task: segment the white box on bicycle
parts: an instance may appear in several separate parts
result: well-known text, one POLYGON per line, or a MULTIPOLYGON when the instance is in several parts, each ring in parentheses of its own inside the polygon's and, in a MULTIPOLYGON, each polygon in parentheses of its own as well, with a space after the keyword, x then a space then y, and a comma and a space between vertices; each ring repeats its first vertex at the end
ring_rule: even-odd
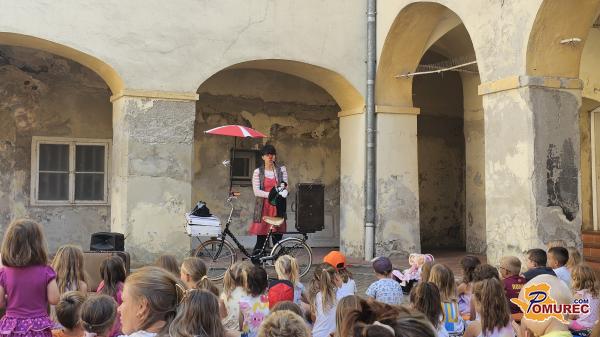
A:
POLYGON ((217 236, 221 234, 221 230, 220 219, 214 216, 206 217, 200 217, 192 215, 189 213, 185 214, 187 220, 186 229, 187 234, 193 236, 217 236))

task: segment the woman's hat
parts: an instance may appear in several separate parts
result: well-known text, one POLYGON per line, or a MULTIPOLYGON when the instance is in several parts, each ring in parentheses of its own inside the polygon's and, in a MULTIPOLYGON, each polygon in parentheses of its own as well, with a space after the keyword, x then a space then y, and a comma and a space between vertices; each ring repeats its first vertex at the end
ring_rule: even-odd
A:
POLYGON ((261 150, 261 155, 265 155, 269 154, 276 155, 276 150, 274 146, 270 144, 267 144, 263 146, 261 150))

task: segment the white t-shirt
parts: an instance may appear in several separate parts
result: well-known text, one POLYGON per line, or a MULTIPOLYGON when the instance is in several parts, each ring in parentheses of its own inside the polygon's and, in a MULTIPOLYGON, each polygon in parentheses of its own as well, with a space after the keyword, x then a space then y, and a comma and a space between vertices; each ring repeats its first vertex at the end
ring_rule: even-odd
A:
POLYGON ((568 269, 564 266, 558 268, 553 270, 557 277, 565 283, 569 288, 570 290, 571 286, 571 275, 568 269))
POLYGON ((348 282, 342 284, 342 286, 338 289, 337 294, 337 298, 340 299, 347 296, 355 295, 357 291, 356 282, 352 279, 348 279, 348 282))
POLYGON ((329 337, 330 333, 335 332, 336 326, 336 313, 337 303, 339 299, 336 294, 336 299, 332 307, 328 308, 327 312, 323 312, 322 295, 320 291, 315 297, 316 305, 316 317, 315 321, 313 325, 312 336, 315 337, 329 337))

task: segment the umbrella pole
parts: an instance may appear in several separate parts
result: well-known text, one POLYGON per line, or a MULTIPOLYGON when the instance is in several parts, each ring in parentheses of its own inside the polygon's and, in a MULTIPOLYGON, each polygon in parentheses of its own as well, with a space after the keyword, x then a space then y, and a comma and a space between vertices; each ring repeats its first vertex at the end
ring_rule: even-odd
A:
POLYGON ((235 159, 235 151, 236 147, 237 137, 234 137, 234 146, 232 152, 232 158, 230 164, 230 170, 229 181, 230 183, 229 188, 228 197, 231 196, 232 190, 232 172, 235 159))

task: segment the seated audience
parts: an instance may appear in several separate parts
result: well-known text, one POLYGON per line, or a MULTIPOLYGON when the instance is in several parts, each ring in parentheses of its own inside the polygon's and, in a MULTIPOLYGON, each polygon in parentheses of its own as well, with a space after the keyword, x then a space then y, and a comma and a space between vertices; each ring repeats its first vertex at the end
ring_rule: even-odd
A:
POLYGON ((246 296, 242 296, 239 302, 240 313, 239 316, 239 327, 242 337, 254 337, 258 335, 258 330, 262 322, 269 314, 269 304, 268 299, 265 293, 268 286, 268 280, 266 271, 262 268, 258 266, 254 266, 249 270, 245 274, 246 284, 246 296))
POLYGON ((357 292, 356 282, 352 279, 352 274, 347 268, 346 262, 346 258, 341 252, 337 251, 332 251, 324 257, 323 262, 331 265, 335 268, 342 279, 343 283, 339 289, 337 295, 340 299, 346 296, 355 295, 357 292))
POLYGON ((288 310, 282 310, 271 313, 262 323, 258 332, 258 337, 311 337, 311 333, 309 328, 304 320, 300 315, 288 310))
POLYGON ((449 335, 443 323, 444 319, 443 315, 441 299, 439 290, 433 283, 427 282, 420 282, 411 290, 410 297, 410 302, 412 307, 420 312, 424 313, 436 330, 438 337, 448 337, 449 335))
POLYGON ((570 323, 569 328, 574 331, 583 330, 591 330, 595 322, 599 319, 600 303, 600 281, 592 268, 585 264, 581 264, 574 267, 572 274, 572 285, 575 299, 587 300, 587 302, 590 306, 590 310, 589 314, 576 316, 570 323))

